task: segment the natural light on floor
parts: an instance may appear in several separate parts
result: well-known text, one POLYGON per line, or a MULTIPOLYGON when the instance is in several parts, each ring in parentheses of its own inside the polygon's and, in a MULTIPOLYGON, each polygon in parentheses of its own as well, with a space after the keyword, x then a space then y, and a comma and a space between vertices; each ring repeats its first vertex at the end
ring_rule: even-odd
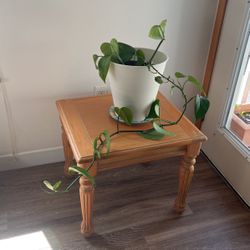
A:
POLYGON ((33 233, 27 234, 22 235, 6 239, 0 240, 0 249, 3 250, 14 250, 18 249, 33 250, 53 250, 45 236, 43 232, 42 231, 38 231, 33 233))

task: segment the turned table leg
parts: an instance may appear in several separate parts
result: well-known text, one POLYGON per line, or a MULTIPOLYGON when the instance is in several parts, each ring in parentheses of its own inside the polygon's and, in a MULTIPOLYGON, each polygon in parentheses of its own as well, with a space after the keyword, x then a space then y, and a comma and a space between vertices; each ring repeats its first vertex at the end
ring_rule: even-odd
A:
POLYGON ((62 139, 64 152, 65 160, 64 171, 64 175, 69 177, 71 176, 68 171, 69 167, 72 165, 73 161, 73 153, 68 140, 67 136, 63 127, 62 125, 62 139))
POLYGON ((81 228, 81 232, 85 237, 89 237, 93 232, 94 231, 93 224, 93 204, 94 192, 94 188, 91 184, 86 177, 82 176, 79 181, 80 185, 79 191, 80 197, 81 208, 82 216, 81 228))
MULTIPOLYGON (((82 216, 81 228, 81 232, 85 237, 89 237, 94 232, 93 217, 93 208, 94 192, 94 188, 90 181, 84 176, 81 176, 79 182, 80 185, 79 190, 80 200, 82 216)), ((89 174, 94 177, 95 175, 96 177, 97 169, 97 163, 92 166, 93 167, 89 170, 89 174)), ((87 165, 78 163, 78 166, 86 169, 87 165)))
POLYGON ((181 213, 185 210, 185 206, 188 189, 190 185, 193 175, 194 169, 194 165, 196 161, 196 157, 197 157, 200 151, 201 143, 196 143, 189 145, 182 161, 181 164, 179 171, 179 181, 178 192, 174 207, 177 212, 181 213))

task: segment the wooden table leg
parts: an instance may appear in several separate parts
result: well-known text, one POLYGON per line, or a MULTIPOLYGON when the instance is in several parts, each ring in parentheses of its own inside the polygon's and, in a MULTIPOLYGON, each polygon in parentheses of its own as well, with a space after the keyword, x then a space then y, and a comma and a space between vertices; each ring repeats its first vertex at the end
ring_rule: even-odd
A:
POLYGON ((179 171, 179 184, 177 197, 176 199, 174 209, 175 207, 176 212, 181 213, 185 210, 185 206, 188 189, 190 185, 193 175, 194 169, 194 165, 196 161, 196 157, 198 156, 200 151, 201 143, 196 143, 189 145, 182 161, 181 164, 179 171))
POLYGON ((93 232, 94 231, 93 224, 93 204, 94 192, 94 188, 91 184, 86 177, 82 176, 79 181, 80 185, 79 191, 80 197, 81 208, 82 216, 81 228, 81 232, 85 237, 89 237, 93 232))
POLYGON ((73 153, 68 140, 67 136, 63 127, 62 125, 62 139, 64 152, 65 160, 64 171, 64 175, 68 177, 73 176, 69 174, 68 170, 71 165, 72 165, 73 161, 73 153))

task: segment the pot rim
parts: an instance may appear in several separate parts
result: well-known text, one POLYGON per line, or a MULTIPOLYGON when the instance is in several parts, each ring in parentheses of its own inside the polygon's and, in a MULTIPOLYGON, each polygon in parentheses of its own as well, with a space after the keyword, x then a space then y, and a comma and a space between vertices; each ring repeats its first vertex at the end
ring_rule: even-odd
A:
MULTIPOLYGON (((169 56, 165 54, 165 53, 161 51, 157 51, 156 55, 157 57, 157 55, 161 57, 157 63, 153 63, 153 65, 158 65, 164 63, 165 63, 169 60, 169 56)), ((111 61, 111 64, 118 66, 125 67, 130 67, 137 68, 148 67, 144 65, 143 66, 139 65, 141 66, 135 65, 127 65, 114 62, 111 61)), ((141 47, 135 47, 136 49, 140 49, 144 51, 142 52, 152 52, 151 54, 155 51, 154 49, 141 47)))

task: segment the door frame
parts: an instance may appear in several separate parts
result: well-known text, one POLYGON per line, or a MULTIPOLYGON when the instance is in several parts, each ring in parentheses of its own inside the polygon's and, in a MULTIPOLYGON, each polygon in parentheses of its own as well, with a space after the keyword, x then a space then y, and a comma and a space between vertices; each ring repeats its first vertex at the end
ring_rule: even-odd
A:
POLYGON ((216 17, 214 25, 213 30, 211 41, 209 49, 208 57, 205 70, 203 81, 203 87, 206 94, 208 95, 212 75, 214 67, 216 56, 217 51, 223 23, 227 5, 228 0, 220 0, 218 1, 216 17))
POLYGON ((203 146, 203 151, 221 174, 240 197, 244 200, 246 204, 250 205, 250 190, 249 186, 250 170, 249 160, 230 139, 222 125, 223 116, 232 84, 232 78, 234 74, 235 66, 240 54, 239 48, 242 43, 242 31, 245 26, 245 22, 249 8, 250 3, 244 0, 236 1, 231 0, 227 5, 227 11, 225 15, 220 41, 216 55, 216 61, 214 66, 209 94, 209 98, 211 102, 211 108, 206 117, 202 127, 203 132, 208 136, 209 140, 203 146))
MULTIPOLYGON (((218 0, 217 8, 216 12, 216 16, 214 24, 213 29, 211 40, 209 48, 208 56, 206 64, 205 71, 203 79, 203 88, 207 96, 208 95, 212 76, 212 75, 216 58, 216 55, 219 43, 222 28, 225 14, 228 0, 218 0)), ((200 122, 196 122, 196 125, 200 130, 202 126, 202 121, 198 121, 200 122)))

